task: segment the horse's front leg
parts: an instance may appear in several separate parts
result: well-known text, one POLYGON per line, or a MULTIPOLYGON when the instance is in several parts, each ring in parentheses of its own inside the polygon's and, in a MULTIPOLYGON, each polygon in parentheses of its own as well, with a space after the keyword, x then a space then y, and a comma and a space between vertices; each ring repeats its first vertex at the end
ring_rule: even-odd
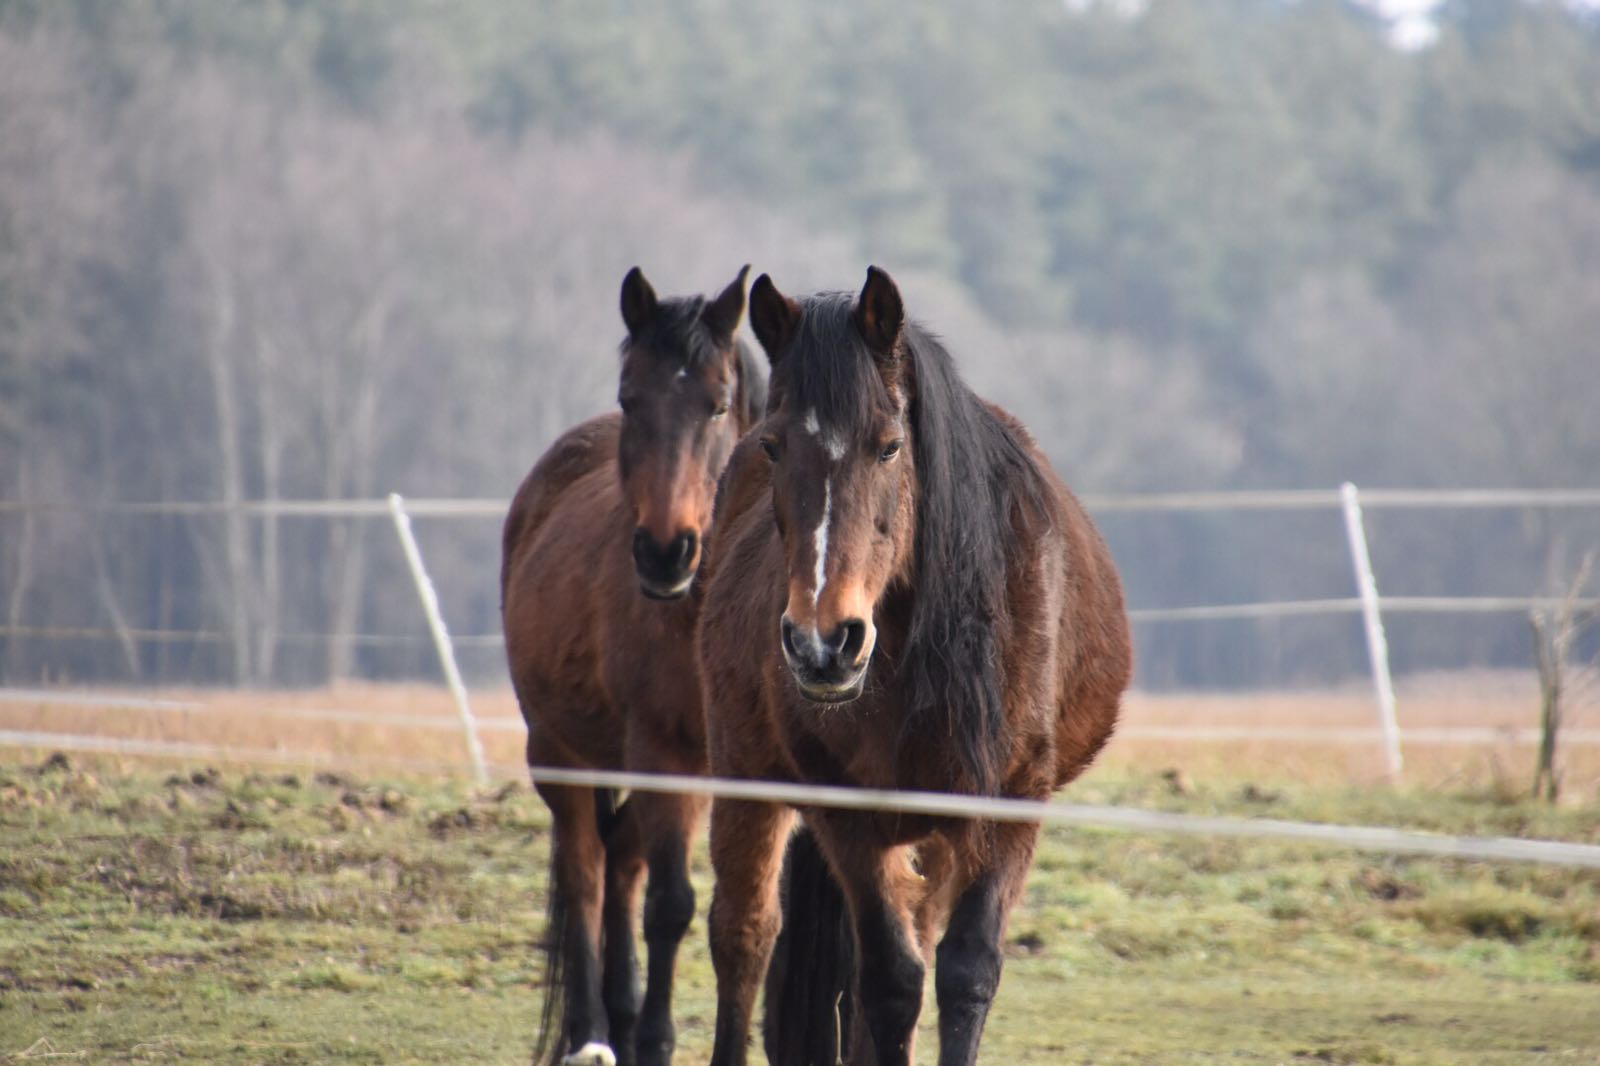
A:
POLYGON ((912 866, 910 849, 900 846, 886 848, 873 842, 874 833, 861 831, 858 817, 838 814, 807 816, 831 862, 849 903, 858 947, 857 994, 866 1029, 872 1039, 877 1066, 908 1066, 913 1059, 915 1028, 921 1005, 925 968, 916 933, 914 909, 922 891, 921 879, 912 866))
POLYGON ((992 827, 991 845, 982 851, 982 862, 957 898, 935 956, 935 989, 939 1010, 940 1066, 972 1066, 977 1062, 979 1041, 1000 981, 1003 957, 1002 944, 1008 914, 1020 897, 1040 831, 1037 825, 1010 824, 992 827))
POLYGON ((629 802, 635 803, 650 874, 645 897, 643 928, 648 954, 648 972, 645 995, 639 1018, 636 1041, 638 1066, 668 1066, 675 1048, 676 1031, 672 1016, 672 990, 679 947, 694 916, 696 898, 688 876, 688 853, 696 826, 707 804, 703 796, 638 793, 629 802))
POLYGON ((606 884, 602 914, 604 937, 601 993, 609 1025, 610 1039, 619 1066, 635 1066, 637 1061, 634 1044, 641 999, 634 939, 634 920, 645 869, 642 838, 637 813, 642 796, 634 794, 607 819, 602 819, 606 854, 606 884))
POLYGON ((550 959, 562 973, 563 987, 546 989, 561 1024, 558 1049, 566 1066, 614 1066, 615 1057, 610 1047, 607 1017, 601 994, 600 941, 605 857, 597 823, 596 796, 594 789, 540 784, 537 789, 552 812, 555 866, 550 889, 560 901, 551 911, 561 922, 561 928, 552 931, 551 950, 560 957, 550 959))
POLYGON ((780 926, 779 887, 783 851, 794 816, 789 808, 769 803, 719 799, 713 802, 710 833, 710 852, 716 878, 709 918, 711 950, 717 981, 717 1014, 712 1066, 744 1066, 747 1060, 753 1009, 780 926))

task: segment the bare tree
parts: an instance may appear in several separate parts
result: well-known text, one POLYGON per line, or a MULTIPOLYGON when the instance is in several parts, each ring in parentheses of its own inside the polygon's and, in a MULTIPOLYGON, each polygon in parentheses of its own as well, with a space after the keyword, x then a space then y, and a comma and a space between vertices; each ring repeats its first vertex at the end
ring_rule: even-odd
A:
MULTIPOLYGON (((96 311, 83 281, 95 271, 114 268, 118 257, 111 235, 121 207, 118 185, 109 179, 113 154, 94 123, 91 99, 77 75, 86 61, 85 51, 69 37, 42 26, 25 33, 0 33, 0 284, 0 468, 0 498, 58 502, 91 490, 72 475, 85 458, 82 437, 63 424, 61 412, 91 401, 84 386, 71 378, 90 344, 86 324, 96 311), (49 160, 72 160, 71 168, 43 165, 49 160)), ((15 531, 0 539, 0 585, 5 588, 5 623, 11 631, 20 627, 39 581, 50 580, 53 561, 39 557, 51 547, 39 513, 28 510, 7 518, 15 531)), ((21 641, 8 641, 7 671, 16 673, 23 665, 21 641)))
POLYGON ((1584 557, 1561 599, 1549 606, 1537 608, 1530 613, 1540 685, 1540 739, 1532 795, 1553 802, 1559 797, 1562 779, 1558 756, 1559 739, 1569 707, 1572 668, 1570 661, 1573 645, 1587 628, 1600 619, 1600 600, 1582 598, 1595 569, 1596 553, 1590 550, 1584 557))
MULTIPOLYGON (((208 612, 225 631, 234 678, 257 684, 315 668, 283 665, 284 638, 298 629, 327 632, 319 674, 338 679, 358 669, 352 636, 367 618, 389 614, 391 589, 371 579, 369 530, 355 518, 314 527, 245 509, 255 499, 372 497, 386 491, 507 494, 530 462, 564 427, 611 404, 619 328, 613 303, 617 279, 637 261, 685 292, 719 287, 741 262, 757 259, 799 285, 821 285, 856 269, 844 242, 803 233, 740 202, 703 194, 689 161, 623 145, 602 135, 566 140, 534 133, 513 144, 485 139, 466 122, 458 100, 403 95, 379 114, 351 114, 202 60, 177 64, 156 45, 128 46, 141 76, 137 92, 119 106, 115 147, 134 200, 177 207, 173 238, 150 265, 160 275, 159 346, 149 353, 167 372, 133 379, 141 407, 169 416, 163 437, 183 496, 221 499, 225 513, 197 538, 208 612), (178 412, 174 385, 195 405, 178 412)), ((444 586, 475 590, 489 572, 469 550, 448 544, 433 561, 444 586)))

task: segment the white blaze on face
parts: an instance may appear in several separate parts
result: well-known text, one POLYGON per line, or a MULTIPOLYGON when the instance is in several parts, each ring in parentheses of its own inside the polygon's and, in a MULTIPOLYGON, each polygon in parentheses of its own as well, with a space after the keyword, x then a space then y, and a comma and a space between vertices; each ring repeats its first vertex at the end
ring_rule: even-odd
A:
POLYGON ((813 608, 819 600, 826 582, 825 572, 827 553, 828 529, 831 518, 831 478, 825 480, 824 503, 821 518, 814 534, 815 570, 813 589, 813 608))
MULTIPOLYGON (((814 536, 815 568, 813 587, 813 607, 819 600, 826 582, 825 574, 827 553, 828 529, 831 519, 831 477, 825 480, 823 512, 814 536)), ((815 408, 806 411, 803 426, 808 434, 820 437, 824 451, 832 461, 837 462, 843 457, 845 450, 843 440, 835 433, 823 434, 815 408)))
POLYGON ((808 434, 820 437, 824 451, 832 461, 837 462, 843 458, 846 448, 843 438, 836 432, 823 433, 815 409, 809 409, 806 414, 803 425, 808 434))

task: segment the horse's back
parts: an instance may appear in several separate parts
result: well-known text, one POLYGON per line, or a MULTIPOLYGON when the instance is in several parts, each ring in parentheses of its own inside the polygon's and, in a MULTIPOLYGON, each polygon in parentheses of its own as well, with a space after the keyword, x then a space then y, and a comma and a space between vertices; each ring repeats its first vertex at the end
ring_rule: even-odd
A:
POLYGON ((1048 521, 1024 539, 1034 543, 1020 545, 1013 565, 1027 571, 1037 567, 1047 542, 1053 547, 1055 577, 1041 584, 1038 573, 1029 573, 1017 584, 1027 596, 1041 595, 1036 608, 1054 609, 1055 619, 1039 618, 1039 623, 1055 623, 1056 787, 1063 785, 1081 773, 1110 739, 1120 712, 1121 698, 1132 676, 1132 646, 1121 580, 1108 546, 1082 503, 1066 485, 1025 427, 1005 409, 987 402, 988 409, 1006 425, 1040 470, 1047 499, 1048 521))
POLYGON ((503 529, 501 582, 503 603, 509 594, 512 573, 538 532, 575 482, 615 461, 621 426, 620 415, 609 413, 588 420, 562 434, 535 464, 514 495, 503 529))
MULTIPOLYGON (((618 495, 615 467, 620 421, 614 414, 592 419, 564 433, 537 462, 515 494, 503 531, 502 619, 510 677, 530 726, 539 717, 549 726, 601 705, 604 701, 602 616, 608 613, 607 591, 621 584, 615 550, 618 495)), ((585 748, 596 746, 575 736, 568 739, 585 748)))

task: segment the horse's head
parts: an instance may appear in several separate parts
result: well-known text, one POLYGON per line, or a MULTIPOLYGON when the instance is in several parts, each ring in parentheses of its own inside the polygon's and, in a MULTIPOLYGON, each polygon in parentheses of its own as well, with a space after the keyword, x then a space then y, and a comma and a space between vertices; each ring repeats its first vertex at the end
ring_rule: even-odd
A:
POLYGON ((787 561, 788 595, 779 634, 784 657, 802 694, 815 702, 844 702, 860 696, 876 641, 875 608, 897 575, 908 573, 915 543, 917 481, 910 411, 915 376, 902 342, 903 304, 892 278, 874 266, 858 298, 828 293, 798 303, 782 295, 764 274, 751 291, 751 323, 773 366, 767 418, 760 428, 761 445, 772 463, 773 506, 787 561))
POLYGON ((687 593, 699 564, 704 531, 710 522, 716 481, 741 431, 740 354, 735 335, 744 311, 746 266, 722 293, 710 301, 697 297, 660 300, 637 266, 624 277, 620 309, 629 334, 624 344, 619 393, 622 416, 619 457, 623 497, 632 508, 636 524, 631 551, 643 593, 655 599, 675 599, 687 593))

